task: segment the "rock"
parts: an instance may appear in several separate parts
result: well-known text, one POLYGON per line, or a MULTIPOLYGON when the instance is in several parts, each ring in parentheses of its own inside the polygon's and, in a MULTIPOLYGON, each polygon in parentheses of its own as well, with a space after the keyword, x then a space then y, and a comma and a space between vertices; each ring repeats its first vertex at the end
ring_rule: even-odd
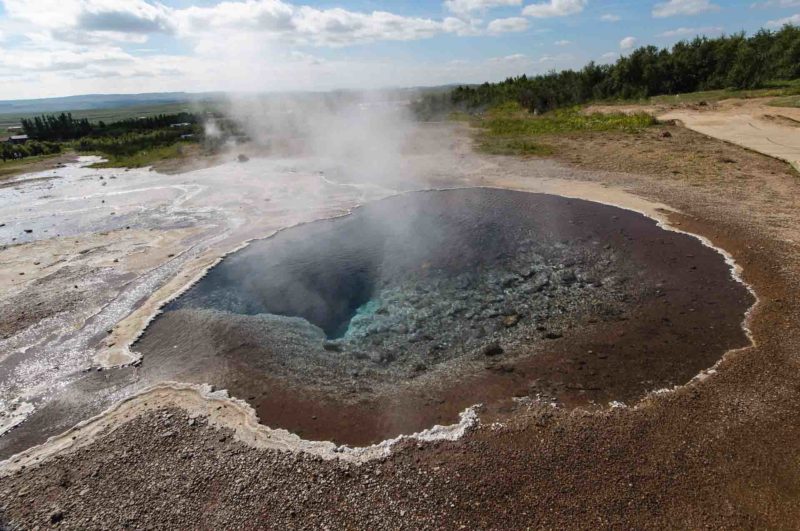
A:
POLYGON ((556 339, 562 338, 563 336, 564 335, 559 332, 554 332, 550 331, 552 332, 548 332, 543 336, 547 339, 553 340, 556 339))
POLYGON ((663 131, 660 136, 663 138, 672 138, 672 134, 668 131, 663 131))
POLYGON ((62 521, 64 517, 64 513, 62 510, 58 509, 54 511, 49 515, 49 523, 52 524, 56 524, 62 521))
POLYGON ((244 163, 248 161, 249 161, 249 157, 243 154, 239 154, 237 158, 237 159, 240 163, 244 163))
POLYGON ((338 343, 331 341, 325 341, 323 344, 323 349, 330 352, 341 352, 342 350, 342 345, 338 343))
POLYGON ((567 285, 571 285, 577 281, 577 277, 575 273, 572 269, 568 269, 560 272, 560 280, 562 284, 567 285))
POLYGON ((489 343, 482 349, 482 353, 486 356, 491 357, 501 355, 504 353, 504 349, 497 343, 489 343))
POLYGON ((24 229, 24 232, 28 234, 32 233, 33 231, 33 229, 24 229))
POLYGON ((502 322, 504 327, 509 328, 511 328, 517 325, 520 319, 519 315, 515 314, 513 314, 505 317, 502 322))

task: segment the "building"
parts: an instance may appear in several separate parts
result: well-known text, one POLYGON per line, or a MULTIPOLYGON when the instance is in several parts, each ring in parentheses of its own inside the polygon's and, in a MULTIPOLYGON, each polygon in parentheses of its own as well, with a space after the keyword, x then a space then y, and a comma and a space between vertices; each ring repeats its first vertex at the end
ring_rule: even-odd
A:
POLYGON ((12 144, 25 144, 29 139, 28 135, 15 135, 10 137, 7 141, 8 142, 12 144))
POLYGON ((20 126, 12 126, 8 127, 7 131, 11 133, 21 133, 23 130, 23 126, 19 125, 20 126))

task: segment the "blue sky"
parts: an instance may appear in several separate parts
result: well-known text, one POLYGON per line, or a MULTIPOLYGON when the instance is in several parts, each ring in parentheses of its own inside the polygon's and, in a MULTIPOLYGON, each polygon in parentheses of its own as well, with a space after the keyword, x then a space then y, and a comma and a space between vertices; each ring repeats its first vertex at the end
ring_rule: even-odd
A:
POLYGON ((212 90, 251 91, 322 90, 337 88, 372 88, 489 81, 523 73, 534 74, 554 69, 579 67, 589 61, 610 62, 639 45, 667 46, 698 34, 713 35, 778 27, 785 22, 800 23, 800 0, 225 0, 0 0, 0 100, 105 92, 207 91, 212 90))

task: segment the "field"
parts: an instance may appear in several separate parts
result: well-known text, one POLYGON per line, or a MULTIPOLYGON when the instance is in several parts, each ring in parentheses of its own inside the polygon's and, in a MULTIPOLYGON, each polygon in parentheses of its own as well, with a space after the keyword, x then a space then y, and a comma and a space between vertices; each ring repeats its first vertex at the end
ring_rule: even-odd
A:
MULTIPOLYGON (((602 113, 584 114, 577 108, 554 111, 540 116, 533 115, 515 103, 507 103, 490 110, 481 117, 473 119, 473 125, 478 128, 477 141, 480 150, 488 154, 507 155, 546 156, 554 153, 553 148, 541 139, 545 136, 569 133, 594 132, 613 132, 636 133, 656 123, 655 119, 648 114, 602 113)), ((455 118, 463 120, 463 115, 455 118)))
POLYGON ((152 165, 167 160, 177 160, 186 158, 192 156, 199 155, 200 150, 198 144, 183 141, 168 145, 140 151, 131 155, 111 156, 101 153, 97 154, 105 158, 106 162, 97 163, 92 167, 99 168, 139 168, 152 165))
MULTIPOLYGON (((126 119, 163 114, 176 114, 182 112, 200 112, 214 108, 214 104, 210 102, 199 103, 193 102, 184 102, 182 103, 175 103, 152 105, 141 105, 126 107, 71 111, 67 110, 63 112, 71 112, 74 118, 79 119, 86 118, 95 123, 101 121, 109 123, 126 119)), ((8 127, 20 125, 20 120, 24 118, 31 119, 43 113, 6 113, 0 115, 0 141, 8 136, 8 127)))
POLYGON ((617 100, 597 103, 612 104, 626 104, 637 103, 642 104, 665 105, 697 104, 701 102, 711 103, 733 98, 746 99, 773 97, 778 98, 782 101, 787 100, 797 102, 800 95, 800 79, 790 81, 776 81, 768 83, 764 88, 751 90, 738 90, 728 89, 696 92, 683 94, 656 96, 642 100, 617 100))

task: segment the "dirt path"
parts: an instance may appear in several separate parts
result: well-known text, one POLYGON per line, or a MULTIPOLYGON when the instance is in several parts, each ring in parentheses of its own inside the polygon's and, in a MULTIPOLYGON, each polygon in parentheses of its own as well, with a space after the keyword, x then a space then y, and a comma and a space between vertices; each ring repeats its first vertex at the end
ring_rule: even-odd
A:
POLYGON ((648 112, 663 121, 675 120, 685 127, 702 134, 734 144, 790 163, 800 172, 800 108, 770 106, 774 98, 755 98, 753 99, 730 99, 710 104, 674 105, 597 105, 588 107, 586 112, 648 112))
POLYGON ((800 171, 800 108, 773 107, 768 105, 770 99, 754 99, 752 100, 725 100, 708 109, 674 109, 658 116, 661 120, 678 120, 685 126, 693 130, 788 162, 800 171))

